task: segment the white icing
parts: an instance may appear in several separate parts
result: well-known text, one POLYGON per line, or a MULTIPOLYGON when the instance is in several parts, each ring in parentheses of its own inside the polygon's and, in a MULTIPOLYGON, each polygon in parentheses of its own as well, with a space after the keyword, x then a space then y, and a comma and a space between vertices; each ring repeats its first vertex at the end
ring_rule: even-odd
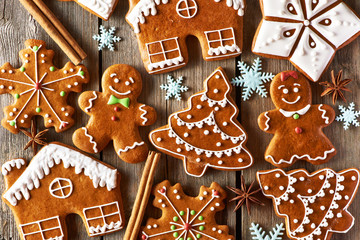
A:
MULTIPOLYGON (((284 98, 281 99, 282 101, 288 104, 292 105, 297 103, 301 98, 301 96, 299 96, 293 101, 289 101, 284 98)), ((286 89, 283 90, 287 90, 287 94, 288 92, 288 90, 286 89)))
POLYGON ((326 117, 326 110, 321 108, 323 105, 324 104, 320 104, 318 108, 318 110, 322 112, 322 116, 321 114, 322 119, 324 119, 326 124, 329 124, 329 117, 326 117))
POLYGON ((226 54, 228 52, 236 52, 240 53, 241 52, 240 47, 235 44, 231 45, 228 45, 220 46, 216 48, 209 48, 208 54, 210 55, 214 55, 226 54))
MULTIPOLYGON (((59 216, 54 216, 56 217, 53 217, 36 221, 24 224, 20 224, 19 227, 21 230, 22 239, 26 239, 31 238, 34 234, 38 234, 40 233, 42 237, 47 231, 56 231, 58 228, 61 234, 62 235, 52 237, 46 240, 62 240, 64 239, 64 235, 59 216), (52 228, 44 228, 45 222, 47 222, 47 221, 51 223, 52 228), (31 230, 31 225, 34 232, 29 232, 29 227, 31 230), (55 219, 56 223, 57 222, 56 226, 53 225, 55 219), (24 228, 28 230, 24 232, 24 228), (30 237, 26 237, 29 236, 31 236, 30 237), (26 232, 28 233, 23 233, 26 232)), ((44 236, 42 239, 45 240, 44 236)))
POLYGON ((108 20, 111 14, 115 7, 116 0, 77 0, 77 2, 84 6, 88 8, 92 11, 98 15, 102 18, 106 20, 108 20))
POLYGON ((291 117, 295 114, 303 115, 307 113, 311 106, 311 104, 308 104, 307 106, 302 109, 295 111, 288 111, 281 109, 279 109, 280 113, 281 113, 286 117, 291 117))
POLYGON ((267 120, 265 122, 265 126, 266 126, 264 130, 265 131, 266 131, 270 128, 269 124, 270 118, 268 115, 269 112, 265 112, 264 116, 265 116, 267 120))
POLYGON ((71 180, 67 178, 56 178, 50 183, 49 187, 49 191, 52 196, 56 198, 63 199, 70 197, 73 191, 73 185, 71 180), (66 182, 68 184, 64 186, 60 183, 62 182, 66 182), (67 193, 65 195, 64 189, 69 189, 67 193), (55 188, 54 185, 58 184, 58 188, 55 188))
MULTIPOLYGON (((206 37, 209 49, 207 54, 211 56, 216 55, 216 56, 220 55, 225 56, 232 55, 234 54, 227 54, 228 52, 233 53, 241 53, 241 51, 240 47, 236 45, 235 35, 234 30, 232 27, 228 28, 227 28, 209 31, 205 31, 204 33, 206 37), (223 35, 223 32, 229 32, 227 31, 231 31, 232 34, 231 37, 223 39, 221 36, 223 35), (219 36, 219 38, 217 39, 209 39, 209 35, 215 36, 219 36), (211 43, 217 43, 216 46, 218 47, 214 48, 212 47, 211 43), (232 44, 228 43, 232 41, 232 44), (225 44, 225 42, 227 43, 229 44, 225 44)), ((210 58, 215 58, 213 57, 207 57, 207 59, 210 58)))
POLYGON ((94 142, 94 137, 88 133, 88 129, 86 127, 82 127, 82 128, 84 131, 85 136, 89 138, 89 142, 94 145, 93 146, 94 153, 98 153, 97 144, 95 140, 94 142))
POLYGON ((15 168, 20 169, 24 164, 25 166, 25 160, 23 159, 15 159, 8 161, 3 164, 1 169, 2 171, 2 175, 6 176, 7 175, 11 172, 14 167, 17 167, 15 168))
POLYGON ((93 106, 93 101, 97 99, 98 97, 96 91, 93 91, 93 93, 94 97, 89 99, 89 106, 85 108, 85 111, 87 112, 91 111, 90 110, 93 106))
POLYGON ((284 163, 291 164, 292 164, 294 160, 299 159, 306 158, 310 161, 315 161, 322 160, 326 159, 328 154, 335 152, 335 148, 332 148, 332 149, 324 151, 323 155, 322 156, 312 157, 311 158, 309 154, 305 154, 301 156, 300 156, 296 154, 293 155, 289 160, 281 159, 277 162, 275 161, 273 156, 269 155, 268 155, 264 158, 269 159, 275 164, 275 165, 284 163))
POLYGON ((17 201, 22 199, 23 197, 27 200, 31 199, 29 191, 40 187, 40 180, 50 174, 50 169, 56 165, 63 163, 64 168, 74 167, 75 174, 79 174, 83 172, 85 176, 88 176, 93 182, 94 188, 102 187, 106 186, 109 191, 116 187, 117 179, 117 169, 112 169, 97 161, 79 152, 63 146, 52 143, 42 148, 32 160, 26 169, 13 185, 3 194, 4 198, 14 206, 17 206, 17 201))
MULTIPOLYGON (((271 170, 264 172, 258 172, 257 177, 261 188, 265 196, 272 198, 275 204, 275 210, 278 216, 281 216, 286 218, 287 229, 291 238, 298 240, 317 240, 317 236, 322 235, 322 228, 325 228, 326 234, 324 239, 327 239, 329 232, 344 233, 351 229, 354 224, 355 219, 353 217, 352 222, 346 230, 342 231, 338 231, 328 228, 328 224, 327 219, 331 219, 335 217, 333 211, 331 211, 339 207, 336 201, 343 199, 340 192, 346 188, 340 183, 344 181, 344 174, 348 172, 356 172, 357 176, 357 184, 351 197, 351 199, 342 210, 350 215, 347 209, 351 203, 359 186, 359 180, 360 176, 358 170, 352 169, 345 170, 337 174, 334 170, 327 168, 310 174, 303 170, 292 171, 289 175, 280 169, 271 170), (292 176, 302 171, 309 179, 320 172, 324 170, 326 177, 320 190, 309 196, 303 196, 299 194, 297 197, 302 203, 305 208, 305 214, 300 224, 296 229, 292 229, 290 225, 290 216, 281 212, 279 208, 282 201, 288 201, 288 194, 296 192, 292 185, 298 180, 292 176), (282 175, 288 178, 288 185, 286 190, 283 195, 276 197, 263 191, 267 189, 264 188, 260 180, 260 175, 270 174, 275 171, 281 171, 282 175), (315 202, 317 198, 323 198, 326 194, 326 189, 332 187, 328 179, 336 177, 336 182, 335 191, 330 192, 333 196, 330 204, 328 204, 329 207, 324 217, 318 225, 311 223, 308 216, 314 213, 314 211, 309 205, 315 202), (304 230, 305 226, 310 224, 312 231, 304 237, 304 230), (302 237, 297 237, 297 233, 301 233, 302 237)), ((319 206, 322 211, 326 210, 325 206, 319 206)), ((294 219, 294 223, 298 223, 299 219, 294 219)), ((343 217, 340 212, 336 217, 343 217)))
POLYGON ((137 147, 138 146, 144 145, 146 143, 142 142, 134 142, 133 145, 129 146, 127 146, 123 149, 119 149, 118 153, 119 155, 124 152, 128 152, 128 151, 133 149, 137 147))
MULTIPOLYGON (((160 149, 164 150, 165 152, 169 152, 182 158, 185 170, 187 174, 191 176, 200 177, 204 175, 208 167, 216 167, 217 169, 238 170, 244 169, 252 165, 253 159, 250 153, 244 148, 243 149, 243 144, 246 140, 246 136, 242 129, 233 121, 238 111, 235 105, 225 97, 224 99, 219 101, 213 100, 206 96, 206 92, 208 92, 208 82, 212 77, 217 75, 222 76, 222 79, 226 79, 223 72, 219 70, 217 70, 208 77, 205 81, 205 93, 202 92, 192 95, 188 101, 189 103, 189 109, 193 109, 192 102, 192 98, 200 96, 202 101, 207 101, 210 107, 212 107, 216 104, 225 107, 228 103, 236 110, 230 118, 231 123, 235 126, 243 133, 238 136, 231 136, 223 132, 218 126, 215 120, 214 116, 214 112, 211 112, 209 116, 202 120, 197 122, 187 123, 182 120, 177 116, 180 114, 188 111, 187 109, 174 113, 169 116, 169 119, 173 118, 177 118, 177 124, 186 125, 190 129, 194 127, 201 128, 205 124, 212 126, 214 125, 213 132, 221 134, 223 140, 232 140, 234 144, 238 144, 237 146, 232 148, 220 151, 215 151, 203 149, 198 148, 186 142, 179 136, 175 133, 171 124, 171 120, 169 123, 169 127, 159 130, 155 130, 151 132, 149 138, 153 145, 160 149), (242 151, 246 153, 250 160, 249 164, 245 166, 241 167, 230 167, 217 165, 213 165, 209 163, 206 163, 203 172, 199 175, 195 175, 188 172, 187 165, 187 153, 182 154, 178 152, 174 152, 159 146, 153 140, 153 134, 162 131, 169 131, 169 137, 175 137, 177 145, 185 145, 186 152, 189 151, 195 151, 198 155, 205 154, 206 156, 210 156, 214 155, 219 158, 224 155, 230 156, 234 153, 232 152, 239 153, 242 151)), ((227 81, 226 82, 228 87, 224 95, 225 96, 231 91, 231 87, 227 81)))
POLYGON ((130 94, 130 93, 133 91, 129 90, 125 92, 119 92, 115 90, 112 86, 109 86, 109 89, 115 93, 122 96, 130 94))
POLYGON ((85 208, 83 209, 83 213, 89 232, 89 234, 91 237, 99 235, 108 234, 108 233, 116 231, 122 228, 122 219, 120 211, 119 204, 116 200, 115 202, 110 203, 91 207, 85 208), (92 227, 91 222, 96 219, 100 219, 104 220, 102 225, 93 226, 92 227), (103 208, 109 208, 109 206, 115 206, 117 211, 113 212, 104 212, 103 208), (95 208, 95 212, 99 212, 101 215, 94 217, 93 216, 89 218, 86 213, 88 211, 92 212, 93 215, 94 211, 94 210, 95 208), (111 216, 113 219, 115 216, 119 218, 119 220, 115 222, 113 222, 107 223, 106 218, 111 216))
POLYGON ((148 112, 144 109, 142 108, 146 106, 145 104, 142 105, 138 108, 143 112, 140 117, 142 118, 140 119, 143 119, 142 125, 145 125, 148 120, 145 116, 146 116, 148 112))
POLYGON ((198 9, 198 8, 197 4, 195 0, 179 0, 176 6, 176 11, 179 16, 183 18, 188 19, 195 17, 197 13, 198 9))

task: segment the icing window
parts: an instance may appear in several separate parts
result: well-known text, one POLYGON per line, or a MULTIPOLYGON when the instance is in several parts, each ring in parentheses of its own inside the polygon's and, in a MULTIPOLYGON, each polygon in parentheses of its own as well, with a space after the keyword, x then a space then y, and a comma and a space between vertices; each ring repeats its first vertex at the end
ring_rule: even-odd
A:
POLYGON ((176 7, 176 10, 179 16, 183 18, 193 18, 196 14, 198 9, 195 0, 179 0, 176 7))
POLYGON ((205 33, 209 48, 209 50, 208 54, 211 55, 216 55, 225 54, 229 51, 232 52, 236 52, 234 51, 240 52, 239 48, 236 44, 234 30, 231 26, 230 28, 226 28, 217 30, 207 31, 203 32, 205 33))
POLYGON ((63 239, 64 236, 59 217, 57 216, 29 223, 19 225, 22 235, 23 239, 37 239, 41 240, 54 239, 63 239))
POLYGON ((73 185, 70 179, 62 178, 57 178, 53 180, 50 185, 49 188, 50 193, 53 197, 63 199, 68 198, 72 193, 73 189, 73 185))

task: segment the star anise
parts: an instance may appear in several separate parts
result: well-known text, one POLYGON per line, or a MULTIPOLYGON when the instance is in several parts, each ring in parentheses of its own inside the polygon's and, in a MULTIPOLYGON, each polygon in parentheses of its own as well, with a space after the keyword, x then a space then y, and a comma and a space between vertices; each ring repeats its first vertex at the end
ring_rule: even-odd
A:
POLYGON ((261 191, 261 189, 259 188, 255 190, 252 190, 255 181, 252 182, 248 189, 247 187, 243 176, 241 176, 241 189, 231 187, 227 187, 230 191, 234 192, 237 196, 234 198, 230 200, 230 202, 239 200, 236 207, 235 206, 234 212, 238 210, 242 205, 246 204, 248 214, 250 215, 250 208, 252 203, 255 203, 259 205, 264 206, 264 202, 263 204, 259 199, 254 196, 257 193, 261 191))
POLYGON ((352 81, 351 79, 346 79, 342 80, 342 76, 343 72, 341 69, 335 78, 334 71, 331 72, 331 74, 332 82, 321 82, 320 85, 322 85, 326 87, 326 89, 322 92, 321 97, 325 96, 326 95, 333 94, 333 104, 335 105, 336 102, 339 96, 346 102, 345 96, 344 95, 342 91, 352 92, 348 88, 344 87, 352 81))
POLYGON ((42 136, 49 130, 47 129, 46 129, 38 133, 37 132, 36 125, 34 120, 31 121, 31 126, 30 131, 28 131, 24 129, 20 129, 24 134, 30 138, 29 142, 25 145, 24 150, 28 149, 31 146, 35 155, 37 153, 37 149, 38 145, 43 145, 41 146, 47 145, 46 140, 46 138, 42 138, 42 136))

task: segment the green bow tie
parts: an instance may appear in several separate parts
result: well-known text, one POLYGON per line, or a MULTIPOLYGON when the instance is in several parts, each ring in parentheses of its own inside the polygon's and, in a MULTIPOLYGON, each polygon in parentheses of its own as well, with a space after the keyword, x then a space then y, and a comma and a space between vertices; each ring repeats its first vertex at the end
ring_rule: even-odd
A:
POLYGON ((111 95, 109 100, 107 104, 109 105, 120 104, 127 108, 129 108, 130 102, 130 98, 126 98, 120 99, 112 95, 111 95))

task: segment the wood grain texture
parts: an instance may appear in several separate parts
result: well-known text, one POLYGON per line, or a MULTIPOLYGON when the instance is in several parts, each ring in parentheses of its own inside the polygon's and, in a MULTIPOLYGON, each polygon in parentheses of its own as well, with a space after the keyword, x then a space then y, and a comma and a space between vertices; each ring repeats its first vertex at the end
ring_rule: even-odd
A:
MULTIPOLYGON (((230 79, 235 76, 236 64, 235 59, 218 62, 206 62, 202 60, 200 46, 196 39, 191 36, 188 40, 190 59, 188 66, 170 74, 176 77, 185 76, 184 84, 190 87, 189 91, 183 94, 183 101, 165 100, 165 93, 158 87, 165 82, 167 74, 149 76, 146 72, 141 60, 135 35, 125 20, 128 4, 127 0, 121 0, 109 22, 105 22, 90 14, 75 3, 69 2, 47 1, 49 7, 72 34, 89 56, 84 62, 91 74, 91 82, 84 86, 84 90, 101 90, 101 74, 111 65, 121 63, 132 65, 143 75, 143 93, 138 100, 156 108, 158 115, 157 124, 140 129, 142 137, 149 143, 147 136, 150 130, 166 124, 170 114, 186 107, 186 99, 203 88, 203 80, 219 66, 223 67, 230 79), (97 51, 97 42, 92 39, 92 35, 98 33, 98 27, 102 24, 106 27, 116 26, 116 35, 124 39, 115 45, 116 51, 97 51)), ((194 178, 186 175, 180 160, 163 155, 158 166, 155 183, 168 179, 174 184, 180 182, 188 195, 197 195, 200 185, 209 186, 214 180, 224 187, 239 185, 242 173, 248 183, 255 179, 255 171, 274 168, 263 159, 263 153, 272 136, 259 130, 256 120, 259 114, 274 107, 270 98, 263 98, 254 95, 249 101, 243 103, 238 96, 237 102, 241 112, 240 120, 249 135, 248 147, 254 156, 255 164, 252 168, 238 173, 217 171, 210 169, 203 178, 194 178)), ((60 67, 68 61, 67 57, 26 12, 18 1, 0 1, 0 65, 8 61, 16 67, 20 65, 17 51, 22 50, 24 41, 29 38, 36 38, 44 40, 48 43, 48 47, 56 51, 55 64, 60 67)), ((330 167, 339 170, 350 167, 360 168, 360 162, 358 161, 360 128, 344 131, 341 124, 336 122, 324 130, 338 150, 338 154, 328 163, 320 166, 313 166, 307 163, 299 162, 287 170, 298 168, 306 168, 309 172, 325 167, 330 167)), ((236 214, 231 211, 236 204, 230 203, 225 211, 219 215, 219 223, 230 225, 232 235, 236 233, 236 239, 247 240, 252 239, 249 230, 251 222, 260 223, 265 230, 270 230, 276 224, 284 221, 275 215, 270 201, 266 200, 266 207, 254 206, 250 217, 244 209, 236 214)), ((124 201, 125 217, 129 219, 144 163, 133 165, 125 163, 118 158, 111 144, 101 153, 95 156, 116 167, 122 175, 121 186, 124 201)), ((344 77, 355 79, 349 86, 353 92, 346 94, 348 100, 360 104, 360 95, 356 94, 360 90, 358 53, 360 46, 359 39, 338 52, 333 62, 321 81, 330 79, 330 69, 339 70, 344 68, 344 77)), ((22 149, 28 139, 22 134, 14 135, 0 127, 0 164, 10 159, 20 157, 31 159, 32 150, 23 151, 22 149)), ((258 0, 249 0, 244 23, 244 53, 241 58, 250 64, 256 56, 250 50, 253 36, 261 17, 258 0)), ((80 240, 93 239, 98 240, 103 239, 110 240, 121 239, 125 231, 102 237, 92 238, 88 237, 83 224, 78 216, 72 215, 67 218, 69 229, 69 239, 80 240)), ((0 235, 6 240, 15 240, 19 238, 12 214, 7 206, 1 201, 0 226, 0 235)), ((75 127, 61 134, 56 134, 52 128, 46 136, 49 141, 59 141, 72 146, 71 136, 74 130, 87 124, 88 116, 77 107, 75 127)), ((293 68, 287 60, 263 59, 263 70, 275 73, 293 68)), ((334 234, 333 240, 351 240, 358 239, 360 232, 360 222, 357 221, 348 234, 334 234)), ((331 105, 331 98, 319 98, 322 88, 317 84, 312 84, 314 103, 325 103, 331 105)), ((349 210, 355 217, 360 216, 360 198, 358 195, 349 210)), ((160 215, 160 211, 149 204, 145 218, 160 215)), ((8 105, 12 100, 10 95, 1 95, 0 108, 8 105)), ((349 5, 360 13, 360 4, 354 0, 348 0, 349 5)), ((78 94, 72 94, 68 101, 76 108, 78 94)), ((0 177, 0 192, 4 192, 4 180, 0 177)), ((38 128, 43 129, 42 119, 38 118, 38 128)), ((238 87, 237 94, 241 93, 238 87)), ((234 196, 229 192, 229 197, 234 196)))

